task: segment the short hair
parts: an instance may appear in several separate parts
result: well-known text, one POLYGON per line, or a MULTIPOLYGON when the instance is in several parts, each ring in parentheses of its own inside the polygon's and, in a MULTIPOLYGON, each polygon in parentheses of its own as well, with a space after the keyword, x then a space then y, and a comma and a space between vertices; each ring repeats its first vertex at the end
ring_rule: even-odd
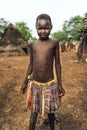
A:
POLYGON ((36 26, 38 21, 40 19, 50 20, 49 21, 51 26, 52 26, 51 17, 47 14, 41 14, 37 16, 36 21, 36 26))

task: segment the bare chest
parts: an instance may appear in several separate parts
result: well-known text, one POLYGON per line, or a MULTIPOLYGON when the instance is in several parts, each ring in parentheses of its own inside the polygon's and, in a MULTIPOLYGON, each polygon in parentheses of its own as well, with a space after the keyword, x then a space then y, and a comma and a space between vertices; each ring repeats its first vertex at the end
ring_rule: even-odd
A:
POLYGON ((54 47, 51 45, 46 45, 40 44, 34 47, 33 48, 33 55, 36 56, 48 56, 48 57, 52 55, 53 55, 54 51, 54 47))

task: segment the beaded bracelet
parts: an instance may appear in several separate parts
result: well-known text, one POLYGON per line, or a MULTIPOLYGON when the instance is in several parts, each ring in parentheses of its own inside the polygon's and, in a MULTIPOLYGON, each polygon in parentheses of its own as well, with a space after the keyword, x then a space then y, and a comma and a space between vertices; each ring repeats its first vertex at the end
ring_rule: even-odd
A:
POLYGON ((32 80, 32 75, 28 75, 28 79, 27 77, 28 80, 32 80))

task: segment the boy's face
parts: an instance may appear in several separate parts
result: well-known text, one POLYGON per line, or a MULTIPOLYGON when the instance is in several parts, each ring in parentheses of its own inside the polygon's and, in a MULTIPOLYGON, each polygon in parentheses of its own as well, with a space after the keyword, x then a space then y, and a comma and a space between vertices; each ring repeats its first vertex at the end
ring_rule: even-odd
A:
POLYGON ((42 19, 38 19, 36 27, 37 31, 37 33, 40 39, 44 40, 48 38, 51 30, 52 28, 52 27, 49 20, 42 19))

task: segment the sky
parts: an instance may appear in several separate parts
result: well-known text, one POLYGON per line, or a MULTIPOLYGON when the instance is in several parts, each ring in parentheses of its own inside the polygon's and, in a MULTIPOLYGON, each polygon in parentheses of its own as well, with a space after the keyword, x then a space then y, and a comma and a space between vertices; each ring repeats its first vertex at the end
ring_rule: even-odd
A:
POLYGON ((35 26, 36 18, 39 14, 44 13, 48 14, 50 15, 52 20, 53 28, 51 33, 58 32, 56 31, 62 30, 62 26, 65 20, 69 20, 72 17, 79 15, 83 17, 84 17, 84 14, 87 13, 87 0, 0 0, 0 18, 4 18, 5 20, 10 22, 14 24, 17 22, 21 22, 21 21, 25 22, 32 32, 31 32, 34 37, 37 37, 36 29, 35 26))

